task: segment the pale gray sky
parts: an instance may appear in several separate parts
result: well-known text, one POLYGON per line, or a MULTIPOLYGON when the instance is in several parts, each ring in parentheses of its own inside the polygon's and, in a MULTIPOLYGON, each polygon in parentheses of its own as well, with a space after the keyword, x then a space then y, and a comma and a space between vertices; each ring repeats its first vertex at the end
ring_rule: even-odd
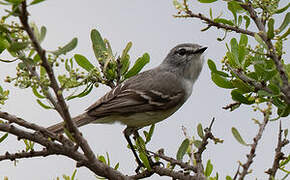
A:
MULTIPOLYGON (((47 36, 43 45, 47 50, 53 50, 69 41, 74 37, 78 37, 79 42, 77 48, 71 53, 67 57, 77 53, 83 54, 93 62, 95 62, 89 35, 91 29, 96 28, 110 41, 114 51, 120 54, 128 41, 133 41, 133 47, 130 51, 132 61, 147 51, 151 57, 151 63, 144 68, 149 69, 158 65, 172 47, 179 43, 192 42, 207 46, 206 59, 211 58, 220 66, 220 61, 226 50, 225 43, 216 41, 217 37, 223 36, 223 32, 214 28, 203 33, 199 30, 206 26, 196 19, 176 19, 171 16, 176 12, 171 0, 166 1, 146 0, 69 0, 48 0, 29 9, 31 15, 30 20, 39 25, 44 25, 48 28, 47 36)), ((236 171, 239 160, 245 162, 245 155, 249 152, 249 148, 240 145, 233 137, 231 133, 231 127, 236 126, 246 141, 252 143, 252 138, 257 132, 257 126, 253 124, 251 118, 262 118, 259 114, 255 113, 249 108, 241 108, 233 112, 228 112, 222 109, 223 106, 232 102, 228 90, 221 89, 214 85, 210 78, 210 72, 205 62, 204 69, 194 87, 193 94, 182 108, 171 117, 156 125, 156 129, 151 142, 147 148, 154 151, 164 147, 166 155, 175 157, 178 148, 184 137, 181 129, 182 125, 186 127, 191 135, 197 137, 196 130, 197 123, 202 123, 205 128, 214 116, 216 120, 213 129, 214 135, 224 140, 223 144, 215 145, 209 144, 203 158, 205 163, 209 157, 214 165, 214 173, 218 171, 223 180, 226 175, 233 175, 236 171)), ((98 154, 109 152, 112 164, 120 162, 120 169, 123 173, 132 174, 136 167, 133 155, 126 147, 127 143, 122 133, 124 126, 117 124, 112 125, 90 125, 80 129, 88 140, 93 150, 98 154)), ((45 159, 41 158, 25 159, 18 161, 16 168, 11 161, 0 161, 0 179, 7 175, 10 180, 26 179, 35 180, 43 179, 44 180, 53 179, 64 174, 71 175, 75 167, 75 162, 61 156, 52 156, 45 159)), ((40 108, 30 90, 15 90, 3 81, 4 75, 8 74, 13 75, 14 71, 14 64, 5 65, 1 63, 0 70, 0 83, 11 91, 10 98, 6 106, 0 109, 17 115, 27 120, 48 126, 61 120, 55 112, 45 110, 40 108)), ((277 139, 278 122, 270 122, 258 147, 254 163, 251 167, 255 172, 246 179, 262 179, 266 178, 265 170, 271 167, 277 139)), ((90 105, 107 92, 109 88, 100 88, 94 90, 89 96, 82 99, 76 99, 69 102, 70 111, 74 115, 80 114, 90 105)), ((1 144, 1 153, 8 151, 12 153, 20 149, 11 135, 8 140, 1 144)), ((95 179, 93 174, 85 168, 78 168, 77 173, 78 180, 95 179)), ((195 2, 192 8, 193 12, 201 12, 207 15, 209 7, 195 2)), ((219 14, 225 7, 215 3, 212 7, 215 15, 219 14)), ((282 122, 284 128, 289 128, 290 122, 285 119, 282 122)), ((161 179, 158 175, 148 179, 161 179)))

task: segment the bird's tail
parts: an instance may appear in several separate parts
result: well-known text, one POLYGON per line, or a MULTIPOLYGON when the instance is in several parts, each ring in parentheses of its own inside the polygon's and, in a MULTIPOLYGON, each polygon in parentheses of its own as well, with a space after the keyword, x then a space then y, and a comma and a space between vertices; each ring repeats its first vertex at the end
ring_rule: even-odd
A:
MULTIPOLYGON (((90 123, 96 120, 95 119, 95 118, 91 116, 88 115, 86 111, 85 113, 82 114, 77 116, 72 119, 77 126, 78 127, 80 127, 90 123)), ((46 129, 48 130, 55 133, 63 133, 64 129, 64 122, 62 122, 57 124, 56 124, 49 127, 46 129)))

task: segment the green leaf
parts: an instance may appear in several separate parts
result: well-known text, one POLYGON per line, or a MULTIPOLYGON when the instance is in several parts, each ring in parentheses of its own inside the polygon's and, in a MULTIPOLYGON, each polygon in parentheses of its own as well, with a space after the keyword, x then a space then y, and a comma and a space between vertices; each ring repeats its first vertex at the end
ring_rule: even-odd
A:
POLYGON ((76 95, 67 97, 67 100, 71 100, 75 98, 79 98, 83 97, 87 95, 91 92, 93 88, 93 84, 89 85, 85 88, 85 90, 80 93, 76 95))
POLYGON ((278 34, 282 32, 287 26, 288 28, 289 21, 290 23, 290 12, 288 12, 285 17, 280 27, 279 26, 279 30, 278 34))
POLYGON ((9 51, 13 52, 17 52, 26 48, 29 44, 28 42, 13 42, 8 49, 9 51))
POLYGON ((37 4, 46 0, 34 0, 29 4, 32 5, 37 4))
POLYGON ((119 161, 114 167, 114 168, 116 171, 119 167, 119 161))
POLYGON ((207 163, 205 171, 205 176, 208 177, 210 176, 213 170, 213 165, 212 165, 210 160, 208 160, 207 163))
POLYGON ((99 155, 101 156, 98 156, 98 161, 99 159, 102 163, 107 164, 105 157, 103 155, 99 155))
POLYGON ((233 86, 239 89, 241 92, 246 93, 252 92, 252 90, 250 86, 242 81, 243 80, 237 79, 235 79, 231 81, 233 86))
POLYGON ((245 142, 238 131, 235 127, 232 127, 231 131, 232 129, 232 133, 236 140, 241 144, 247 146, 249 146, 249 144, 245 143, 245 142))
POLYGON ((1 143, 8 137, 8 133, 5 133, 2 137, 1 135, 0 142, 1 143))
POLYGON ((223 77, 216 73, 211 73, 211 77, 213 82, 218 86, 222 88, 230 89, 234 88, 234 87, 231 82, 231 81, 227 79, 224 77, 223 77))
POLYGON ((234 90, 232 90, 231 93, 232 99, 241 103, 249 105, 254 103, 255 102, 253 98, 252 100, 251 97, 248 98, 244 96, 236 89, 234 90))
POLYGON ((285 11, 290 7, 290 3, 287 3, 289 4, 284 7, 280 9, 277 9, 275 12, 275 14, 279 14, 284 12, 285 11))
POLYGON ((194 140, 193 143, 196 148, 199 148, 202 143, 202 141, 198 140, 194 140))
POLYGON ((246 30, 249 26, 250 24, 250 18, 246 15, 243 16, 243 17, 245 20, 246 21, 245 26, 246 30))
POLYGON ((180 2, 177 1, 179 0, 173 0, 173 4, 177 10, 181 11, 185 10, 183 6, 180 2))
POLYGON ((268 48, 262 38, 256 33, 254 35, 255 40, 266 49, 268 49, 268 48))
POLYGON ((140 151, 139 156, 146 169, 148 169, 150 172, 151 168, 147 155, 145 154, 147 153, 142 152, 141 153, 140 151))
POLYGON ((197 127, 197 132, 200 138, 203 138, 204 136, 203 128, 200 122, 197 127))
POLYGON ((103 56, 104 52, 106 52, 107 51, 105 43, 102 37, 101 38, 101 34, 95 29, 94 28, 91 32, 91 39, 92 43, 95 56, 99 61, 102 56, 103 56))
POLYGON ((9 42, 6 40, 7 39, 1 36, 0 37, 0 54, 7 48, 9 47, 9 42))
POLYGON ((201 3, 212 3, 218 0, 197 0, 201 3))
POLYGON ((42 99, 46 98, 46 97, 40 94, 37 90, 37 88, 33 87, 32 90, 34 95, 38 98, 42 99))
POLYGON ((177 153, 176 158, 177 160, 182 161, 183 157, 187 151, 187 150, 189 146, 189 139, 185 139, 180 146, 177 153))
POLYGON ((132 46, 132 42, 128 42, 125 48, 122 53, 121 60, 122 62, 122 59, 126 58, 125 57, 128 53, 132 46))
POLYGON ((284 34, 279 37, 279 39, 283 39, 287 37, 290 33, 290 28, 288 28, 288 29, 284 34))
POLYGON ((65 54, 72 50, 77 46, 77 42, 78 42, 77 38, 73 38, 69 43, 55 51, 51 52, 56 56, 60 56, 59 55, 65 54))
POLYGON ((74 180, 75 178, 75 177, 77 170, 74 170, 74 171, 72 175, 71 180, 74 180))
POLYGON ((248 39, 247 35, 243 34, 241 34, 241 35, 238 47, 238 58, 240 63, 243 64, 245 59, 246 54, 248 54, 248 51, 246 47, 248 43, 248 39))
POLYGON ((226 176, 226 180, 232 180, 232 178, 230 176, 226 176))
POLYGON ((222 18, 217 18, 213 20, 215 21, 213 22, 220 23, 232 26, 235 24, 230 20, 229 20, 222 18))
POLYGON ((269 39, 272 39, 274 36, 274 19, 272 18, 270 18, 268 22, 268 30, 267 35, 269 39))
POLYGON ((133 76, 134 76, 139 73, 144 66, 148 63, 149 63, 150 57, 148 53, 144 53, 142 57, 138 58, 132 68, 124 75, 125 79, 129 78, 133 76))
POLYGON ((75 54, 74 57, 78 65, 82 67, 84 69, 89 72, 93 69, 94 69, 94 67, 89 61, 86 57, 80 54, 75 54))
POLYGON ((42 42, 44 39, 46 35, 47 30, 45 26, 42 26, 41 29, 40 33, 39 42, 42 42))
POLYGON ((53 107, 46 105, 38 99, 36 100, 39 105, 45 109, 53 109, 53 107))
POLYGON ((155 124, 152 124, 149 130, 149 132, 147 136, 146 135, 146 140, 145 144, 148 144, 146 143, 150 142, 151 139, 155 128, 155 124))
POLYGON ((207 64, 208 62, 208 66, 212 72, 216 72, 217 70, 216 66, 213 60, 209 59, 208 58, 207 64))

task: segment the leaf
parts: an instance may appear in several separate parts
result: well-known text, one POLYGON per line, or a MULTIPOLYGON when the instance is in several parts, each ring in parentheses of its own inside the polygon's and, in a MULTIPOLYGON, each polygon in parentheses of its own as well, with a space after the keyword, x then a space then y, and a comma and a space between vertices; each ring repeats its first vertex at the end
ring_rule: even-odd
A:
POLYGON ((250 18, 246 15, 243 16, 243 17, 245 20, 246 21, 245 26, 246 30, 249 26, 250 24, 250 18))
POLYGON ((213 170, 213 165, 212 165, 210 160, 208 160, 207 163, 205 171, 205 176, 208 177, 210 176, 213 170))
POLYGON ((200 122, 197 127, 197 132, 200 138, 203 138, 204 136, 203 128, 200 122))
POLYGON ((119 161, 114 167, 114 168, 116 171, 119 167, 119 161))
POLYGON ((148 53, 144 53, 142 57, 138 58, 132 68, 124 75, 125 79, 129 78, 133 76, 134 76, 139 73, 144 66, 148 63, 149 63, 150 57, 148 53))
POLYGON ((32 5, 37 4, 46 0, 34 0, 29 4, 32 5))
POLYGON ((223 77, 216 73, 211 73, 211 77, 213 82, 218 86, 222 88, 230 89, 234 88, 234 87, 231 82, 232 81, 230 81, 224 77, 223 77))
POLYGON ((177 10, 181 11, 185 10, 183 6, 180 2, 177 1, 179 0, 173 0, 173 4, 177 10))
POLYGON ((241 35, 238 47, 238 58, 240 63, 243 64, 245 59, 246 54, 248 54, 248 51, 246 47, 248 43, 248 39, 247 35, 243 34, 241 34, 241 35))
POLYGON ((75 54, 74 57, 78 65, 82 67, 84 69, 89 72, 93 69, 94 69, 94 67, 89 61, 86 57, 80 54, 75 54))
POLYGON ((26 48, 29 44, 28 42, 13 42, 8 49, 9 51, 13 52, 17 52, 26 48))
POLYGON ((147 155, 143 152, 140 152, 139 155, 140 158, 146 169, 147 168, 150 172, 151 168, 147 155))
POLYGON ((222 18, 217 18, 213 20, 215 21, 213 22, 225 24, 232 26, 235 24, 230 20, 229 20, 222 18))
POLYGON ((212 72, 216 72, 217 70, 216 66, 213 60, 209 59, 208 58, 207 64, 208 62, 208 66, 212 72))
POLYGON ((245 143, 245 142, 238 131, 235 127, 232 127, 231 131, 232 129, 232 133, 236 140, 241 144, 247 146, 249 146, 249 144, 245 143))
POLYGON ((7 48, 9 47, 9 42, 6 40, 7 39, 1 36, 0 37, 0 54, 7 48))
POLYGON ((194 140, 193 143, 196 148, 199 148, 202 143, 202 141, 198 140, 194 140))
POLYGON ((155 124, 152 124, 149 130, 149 132, 147 136, 146 137, 145 145, 146 144, 149 142, 150 142, 151 139, 155 128, 155 124))
POLYGON ((45 26, 42 26, 40 32, 39 42, 42 42, 44 39, 46 35, 47 30, 45 26))
POLYGON ((290 28, 288 28, 288 29, 284 34, 279 37, 279 39, 283 39, 287 37, 290 33, 290 28))
POLYGON ((45 109, 53 109, 53 108, 47 105, 46 105, 38 99, 36 100, 39 105, 45 109))
POLYGON ((280 25, 278 34, 282 32, 288 25, 290 21, 290 12, 288 12, 285 17, 281 25, 280 25))
POLYGON ((187 151, 187 150, 189 146, 189 139, 185 139, 185 141, 184 139, 178 150, 176 157, 177 160, 182 161, 183 157, 187 151))
POLYGON ((226 176, 226 180, 232 180, 232 178, 230 176, 226 176))
POLYGON ((98 161, 99 159, 102 163, 107 164, 105 157, 103 155, 99 155, 101 156, 98 156, 98 161))
POLYGON ((231 81, 234 87, 238 88, 238 89, 244 93, 248 93, 253 91, 252 90, 250 86, 242 81, 243 80, 237 79, 235 79, 231 81))
POLYGON ((93 50, 96 58, 100 61, 100 59, 106 51, 107 50, 106 47, 105 43, 102 37, 101 38, 101 34, 95 29, 94 28, 91 32, 91 39, 93 47, 93 50))
POLYGON ((60 56, 59 55, 65 54, 72 50, 77 46, 77 42, 78 42, 77 38, 73 38, 69 43, 55 51, 51 52, 56 56, 60 56))
POLYGON ((268 49, 268 48, 262 38, 256 33, 254 35, 255 40, 266 49, 268 49))
POLYGON ((73 174, 72 175, 71 180, 74 180, 77 170, 74 170, 73 174))
POLYGON ((8 133, 5 133, 2 137, 1 135, 0 142, 1 143, 8 137, 8 133))
POLYGON ((91 92, 93 88, 93 84, 89 85, 85 88, 85 90, 80 93, 76 95, 67 97, 67 100, 71 100, 75 98, 79 98, 83 97, 87 95, 91 92))
POLYGON ((201 3, 212 3, 218 0, 197 0, 201 3))
POLYGON ((290 3, 287 3, 289 4, 284 7, 280 9, 277 9, 275 12, 275 14, 279 14, 284 12, 285 11, 290 7, 290 3))
POLYGON ((233 100, 237 101, 241 103, 249 105, 254 103, 255 101, 242 95, 237 89, 233 90, 232 89, 231 95, 233 100))
POLYGON ((42 99, 46 98, 46 97, 40 94, 37 90, 37 88, 33 87, 32 90, 34 95, 38 98, 42 99))
POLYGON ((272 18, 271 17, 268 21, 268 30, 267 35, 269 39, 272 39, 274 36, 274 19, 272 18))

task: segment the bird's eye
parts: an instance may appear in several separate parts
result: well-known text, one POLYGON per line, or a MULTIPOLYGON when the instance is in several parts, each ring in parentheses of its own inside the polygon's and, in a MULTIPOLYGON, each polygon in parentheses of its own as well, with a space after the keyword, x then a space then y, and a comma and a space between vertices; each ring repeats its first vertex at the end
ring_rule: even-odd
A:
POLYGON ((177 54, 181 55, 179 56, 184 56, 186 53, 186 49, 182 48, 183 49, 179 49, 177 52, 177 54))

